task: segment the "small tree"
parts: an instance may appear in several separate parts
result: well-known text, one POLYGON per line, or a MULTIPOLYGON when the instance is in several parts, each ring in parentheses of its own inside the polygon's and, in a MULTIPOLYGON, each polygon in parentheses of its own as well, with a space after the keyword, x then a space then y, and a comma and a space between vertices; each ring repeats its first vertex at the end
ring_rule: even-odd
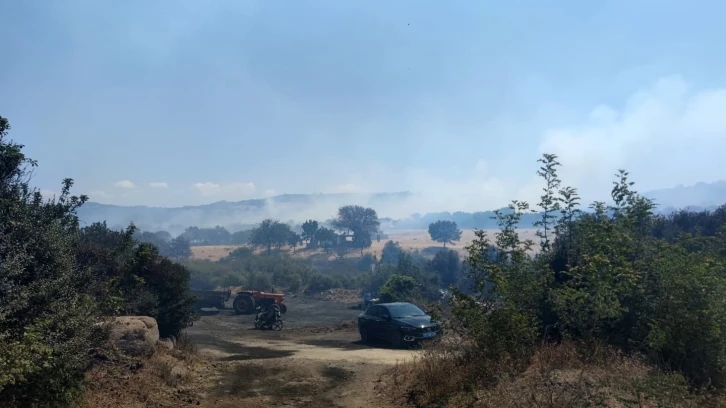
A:
POLYGON ((441 278, 442 284, 446 286, 454 285, 458 282, 461 263, 458 253, 456 251, 449 249, 443 249, 438 252, 430 263, 431 267, 441 278))
POLYGON ((168 248, 167 253, 162 253, 162 255, 166 255, 170 258, 176 260, 188 259, 192 256, 192 252, 189 241, 183 236, 179 236, 171 240, 168 244, 168 248))
POLYGON ((453 244, 454 241, 458 241, 461 239, 462 231, 458 229, 458 227, 456 223, 452 221, 441 220, 430 224, 428 230, 431 239, 437 242, 443 243, 444 247, 449 243, 453 244))
POLYGON ((302 232, 302 238, 307 241, 307 245, 309 246, 313 245, 319 228, 319 223, 314 220, 306 220, 302 225, 303 234, 302 232))
POLYGON ((402 252, 402 249, 399 243, 389 240, 384 246, 381 253, 381 261, 387 263, 393 264, 397 263, 402 252))
POLYGON ((291 231, 291 232, 288 236, 288 243, 293 249, 293 253, 295 253, 296 249, 296 248, 301 241, 302 239, 300 235, 296 233, 291 231))
POLYGON ((321 227, 316 232, 315 238, 314 238, 317 242, 322 244, 324 248, 326 253, 328 253, 328 250, 332 244, 334 246, 337 239, 337 235, 332 229, 321 227))

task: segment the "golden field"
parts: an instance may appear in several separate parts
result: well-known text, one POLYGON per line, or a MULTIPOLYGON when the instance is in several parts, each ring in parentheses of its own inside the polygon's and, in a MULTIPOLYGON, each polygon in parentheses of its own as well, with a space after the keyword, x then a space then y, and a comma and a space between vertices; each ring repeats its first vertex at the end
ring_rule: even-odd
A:
MULTIPOLYGON (((443 246, 442 244, 432 241, 429 236, 427 230, 409 230, 407 231, 399 231, 389 234, 388 239, 382 239, 378 242, 374 240, 370 248, 364 249, 364 253, 380 254, 383 247, 388 240, 397 241, 405 250, 427 252, 443 246)), ((216 261, 226 256, 233 250, 239 247, 239 245, 221 245, 217 246, 192 246, 192 259, 206 259, 212 261, 216 261)), ((462 239, 455 245, 447 245, 447 247, 458 251, 464 256, 464 249, 475 237, 474 230, 462 230, 462 239)), ((522 239, 532 239, 536 241, 535 229, 520 229, 519 232, 522 239)), ((303 257, 323 252, 320 249, 315 251, 303 250, 299 247, 294 255, 303 257)), ((493 234, 499 230, 489 229, 488 232, 492 240, 494 239, 493 234)), ((359 255, 359 251, 350 251, 348 256, 355 256, 359 255)), ((284 248, 292 254, 292 248, 284 248)), ((330 250, 330 256, 334 257, 334 251, 330 250)))

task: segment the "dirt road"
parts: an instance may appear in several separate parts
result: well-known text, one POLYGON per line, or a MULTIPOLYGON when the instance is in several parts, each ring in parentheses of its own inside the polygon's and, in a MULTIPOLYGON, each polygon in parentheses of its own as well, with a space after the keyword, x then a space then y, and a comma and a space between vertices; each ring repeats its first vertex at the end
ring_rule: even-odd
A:
POLYGON ((336 302, 294 298, 287 300, 288 313, 282 317, 286 326, 279 332, 253 330, 254 316, 236 316, 226 309, 217 315, 203 317, 187 330, 187 335, 197 346, 204 358, 214 359, 214 369, 219 373, 214 395, 207 398, 208 406, 234 406, 341 407, 386 407, 385 401, 379 399, 380 375, 397 363, 413 357, 415 351, 390 349, 384 344, 368 346, 360 343, 354 319, 361 312, 348 309, 348 305, 336 302))

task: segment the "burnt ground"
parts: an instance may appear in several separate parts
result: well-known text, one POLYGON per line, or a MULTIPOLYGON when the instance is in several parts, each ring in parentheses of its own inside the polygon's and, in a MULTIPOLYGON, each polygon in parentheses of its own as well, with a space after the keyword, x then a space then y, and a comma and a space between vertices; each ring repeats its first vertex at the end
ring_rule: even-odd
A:
POLYGON ((360 311, 350 309, 348 304, 299 297, 286 299, 289 311, 283 316, 284 328, 281 332, 254 330, 253 325, 254 315, 234 315, 231 310, 224 310, 217 314, 202 317, 186 330, 187 337, 197 346, 201 355, 213 362, 215 387, 204 403, 208 406, 353 407, 386 407, 387 403, 379 397, 380 375, 400 361, 412 358, 415 351, 390 349, 384 344, 369 346, 360 343, 355 320, 360 311))

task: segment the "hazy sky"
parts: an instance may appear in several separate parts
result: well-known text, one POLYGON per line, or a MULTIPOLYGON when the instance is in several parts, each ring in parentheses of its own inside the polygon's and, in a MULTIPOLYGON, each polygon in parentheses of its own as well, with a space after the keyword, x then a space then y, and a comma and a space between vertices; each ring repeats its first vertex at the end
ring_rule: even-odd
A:
POLYGON ((8 0, 0 2, 0 115, 10 118, 12 138, 27 145, 26 152, 41 163, 33 182, 42 190, 57 191, 63 177, 76 179, 76 192, 88 193, 94 201, 119 204, 180 205, 269 196, 280 193, 414 191, 424 194, 423 209, 471 210, 496 208, 510 199, 537 197, 536 160, 543 151, 560 154, 564 181, 579 188, 585 198, 606 198, 616 169, 627 167, 641 190, 725 179, 726 127, 726 2, 716 1, 436 1, 369 1, 123 0, 8 0))

